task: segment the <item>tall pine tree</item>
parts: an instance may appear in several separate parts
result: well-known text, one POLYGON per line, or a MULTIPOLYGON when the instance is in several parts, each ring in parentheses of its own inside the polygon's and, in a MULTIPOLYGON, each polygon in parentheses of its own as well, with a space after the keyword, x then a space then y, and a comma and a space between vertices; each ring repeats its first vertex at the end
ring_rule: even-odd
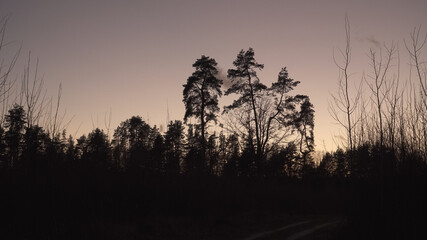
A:
POLYGON ((221 86, 223 81, 217 77, 218 72, 217 67, 217 62, 212 58, 202 55, 200 59, 197 59, 193 66, 196 70, 192 74, 187 80, 187 83, 183 85, 184 89, 183 92, 183 101, 186 109, 184 119, 185 122, 192 117, 196 118, 200 124, 200 128, 201 134, 200 138, 202 150, 202 157, 205 165, 206 157, 205 158, 206 150, 206 134, 207 124, 211 121, 216 121, 216 115, 219 111, 218 102, 218 98, 222 95, 221 86))

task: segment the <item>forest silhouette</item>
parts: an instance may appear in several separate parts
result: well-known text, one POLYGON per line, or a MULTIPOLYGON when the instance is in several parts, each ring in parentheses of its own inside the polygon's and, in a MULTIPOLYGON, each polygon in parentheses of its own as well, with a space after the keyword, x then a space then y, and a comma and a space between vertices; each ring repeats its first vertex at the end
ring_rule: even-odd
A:
MULTIPOLYGON (((165 133, 147 123, 139 116, 132 116, 119 124, 111 137, 99 127, 75 140, 60 124, 57 108, 53 107, 47 124, 42 124, 43 101, 39 101, 40 93, 36 76, 31 84, 29 69, 23 82, 22 101, 11 106, 1 119, 0 132, 0 238, 6 239, 243 239, 255 232, 274 228, 301 219, 315 219, 321 216, 339 217, 340 222, 324 239, 419 239, 426 235, 423 230, 427 211, 427 149, 425 75, 419 53, 421 45, 415 30, 407 47, 419 72, 420 93, 408 103, 397 97, 397 85, 381 85, 387 70, 375 68, 375 53, 371 51, 376 75, 369 86, 377 100, 373 102, 375 111, 358 113, 352 110, 360 102, 358 97, 346 102, 347 73, 340 82, 341 92, 334 99, 337 107, 332 113, 333 117, 343 125, 348 133, 346 146, 325 154, 317 163, 314 158, 314 107, 307 95, 291 94, 300 82, 290 78, 286 66, 280 70, 276 81, 267 87, 256 75, 264 66, 256 61, 254 49, 241 50, 226 75, 231 82, 229 88, 222 92, 223 79, 219 75, 215 59, 203 55, 193 63, 194 71, 183 84, 183 102, 186 110, 182 120, 169 121, 165 133), (217 100, 223 95, 236 96, 232 103, 221 110, 217 100), (223 118, 218 125, 219 115, 223 118), (389 88, 383 92, 382 86, 389 88)), ((16 61, 15 57, 9 63, 9 68, 1 68, 2 100, 8 97, 8 75, 16 61)), ((344 64, 336 64, 345 74, 349 64, 344 53, 344 64)), ((386 49, 389 59, 379 61, 391 61, 395 53, 393 46, 386 49)), ((7 21, 3 20, 3 35, 7 21)))

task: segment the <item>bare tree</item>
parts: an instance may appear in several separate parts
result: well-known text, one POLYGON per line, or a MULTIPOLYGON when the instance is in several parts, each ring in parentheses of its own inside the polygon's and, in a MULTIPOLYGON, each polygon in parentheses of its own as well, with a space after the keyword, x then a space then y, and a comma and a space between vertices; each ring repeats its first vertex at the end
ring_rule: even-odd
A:
POLYGON ((333 55, 334 61, 339 70, 340 74, 339 73, 338 91, 336 95, 332 95, 332 102, 329 103, 329 113, 338 124, 345 128, 347 135, 347 144, 349 149, 352 150, 354 149, 354 138, 353 133, 355 126, 360 119, 354 114, 358 106, 359 101, 361 96, 361 90, 362 84, 360 84, 358 88, 354 97, 351 96, 350 91, 350 75, 348 71, 351 59, 350 30, 350 25, 349 20, 346 14, 345 21, 346 45, 344 50, 339 49, 339 52, 342 58, 342 63, 339 63, 336 58, 334 53, 333 55), (341 117, 344 113, 345 117, 341 117))
POLYGON ((380 135, 379 138, 380 146, 384 146, 384 125, 383 121, 384 116, 383 109, 383 104, 386 98, 392 90, 390 86, 386 84, 388 71, 390 67, 391 62, 396 51, 396 47, 393 43, 390 47, 384 46, 386 53, 384 58, 382 55, 382 49, 380 49, 379 57, 374 49, 370 49, 369 57, 370 59, 372 70, 372 75, 367 75, 373 82, 367 81, 367 84, 373 94, 374 101, 377 112, 378 121, 378 126, 377 128, 380 135))
POLYGON ((38 125, 39 121, 42 116, 46 106, 45 98, 45 94, 42 94, 44 83, 43 77, 39 78, 38 74, 38 70, 39 60, 37 59, 33 75, 31 72, 31 52, 29 52, 27 64, 24 70, 24 74, 22 78, 21 88, 20 95, 20 105, 24 106, 26 114, 27 122, 27 128, 35 124, 38 125))
POLYGON ((66 109, 61 111, 62 87, 62 83, 59 84, 58 90, 56 99, 51 98, 48 103, 48 107, 46 110, 46 114, 45 121, 44 125, 50 135, 52 139, 58 139, 59 135, 65 131, 66 127, 70 124, 74 117, 73 116, 66 120, 67 113, 66 109))
POLYGON ((106 135, 110 138, 111 121, 112 119, 112 110, 110 106, 110 109, 108 113, 108 118, 107 115, 107 111, 104 115, 104 124, 106 131, 106 135))
POLYGON ((385 88, 390 90, 386 97, 385 95, 386 111, 385 117, 386 123, 386 142, 388 142, 388 146, 394 150, 398 149, 397 143, 398 133, 398 125, 399 117, 398 119, 399 111, 399 103, 400 103, 404 93, 404 89, 401 88, 400 81, 400 54, 397 46, 397 75, 393 75, 391 81, 387 81, 385 88))
POLYGON ((405 43, 406 48, 413 62, 412 65, 416 70, 417 77, 419 81, 421 90, 423 97, 424 106, 427 108, 427 100, 426 102, 427 94, 427 73, 426 62, 421 59, 421 52, 427 40, 427 34, 423 37, 420 36, 421 27, 415 28, 410 35, 410 43, 405 43))
POLYGON ((419 98, 417 101, 417 93, 413 92, 414 101, 413 105, 415 108, 415 114, 418 121, 413 124, 413 133, 415 130, 415 125, 421 124, 417 129, 418 134, 416 137, 417 144, 419 150, 423 149, 423 153, 427 159, 427 119, 426 115, 427 111, 427 66, 425 61, 422 57, 422 51, 427 41, 427 32, 423 37, 421 34, 421 26, 414 28, 410 35, 410 41, 407 43, 405 39, 405 46, 409 54, 411 62, 410 63, 411 69, 415 67, 416 77, 419 83, 419 98), (418 105, 415 101, 419 102, 418 105))
MULTIPOLYGON (((10 94, 12 88, 13 88, 16 79, 11 79, 11 75, 12 71, 15 66, 21 51, 21 44, 12 56, 11 60, 4 60, 2 55, 0 56, 0 103, 2 104, 2 108, 0 125, 3 125, 4 121, 4 116, 10 106, 8 101, 11 95, 10 94)), ((11 42, 7 42, 5 38, 6 34, 7 25, 9 17, 4 17, 0 19, 0 53, 1 55, 5 52, 6 48, 12 44, 11 42)))

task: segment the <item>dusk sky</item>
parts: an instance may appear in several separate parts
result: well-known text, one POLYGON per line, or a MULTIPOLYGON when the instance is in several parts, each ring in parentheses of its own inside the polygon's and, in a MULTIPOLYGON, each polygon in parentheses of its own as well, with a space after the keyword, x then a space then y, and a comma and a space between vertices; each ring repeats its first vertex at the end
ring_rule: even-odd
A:
MULTIPOLYGON (((13 75, 21 79, 28 52, 39 59, 39 71, 43 73, 48 95, 54 96, 61 82, 63 90, 61 108, 67 110, 67 118, 75 117, 67 128, 69 134, 79 136, 90 132, 94 127, 105 128, 104 117, 112 114, 110 135, 120 122, 138 114, 152 125, 165 125, 167 117, 167 102, 169 106, 170 120, 182 120, 184 115, 184 105, 182 101, 182 86, 194 70, 191 65, 203 54, 215 58, 225 75, 241 49, 254 48, 257 61, 266 65, 259 73, 260 80, 268 86, 277 79, 277 75, 282 67, 287 67, 290 77, 301 82, 294 93, 308 94, 315 108, 315 139, 318 150, 331 149, 335 146, 332 138, 343 132, 328 113, 328 101, 331 93, 336 92, 339 72, 333 61, 333 50, 345 47, 344 21, 346 13, 350 19, 351 31, 352 61, 349 69, 352 80, 359 81, 364 71, 369 71, 368 56, 369 48, 375 48, 384 43, 397 43, 400 50, 402 69, 408 65, 408 57, 402 40, 408 37, 413 28, 420 25, 423 32, 427 32, 427 0, 316 1, 254 0, 203 1, 199 0, 173 1, 146 1, 76 0, 72 1, 44 0, 0 0, 0 17, 9 16, 6 36, 8 40, 23 44, 20 58, 13 75)), ((410 76, 403 71, 401 78, 406 80, 410 76)))

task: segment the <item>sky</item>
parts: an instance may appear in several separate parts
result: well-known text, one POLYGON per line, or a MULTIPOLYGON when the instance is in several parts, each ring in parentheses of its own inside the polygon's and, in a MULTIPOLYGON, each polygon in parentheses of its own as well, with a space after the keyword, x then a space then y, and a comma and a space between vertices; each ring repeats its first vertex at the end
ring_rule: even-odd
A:
MULTIPOLYGON (((38 71, 42 73, 47 94, 55 96, 58 86, 62 85, 61 109, 66 111, 66 118, 72 120, 67 127, 68 133, 76 137, 88 133, 96 127, 105 129, 110 125, 110 134, 123 121, 137 114, 152 125, 165 125, 169 114, 169 120, 182 120, 184 115, 182 96, 183 85, 194 70, 191 65, 204 54, 217 60, 220 70, 224 73, 230 68, 240 50, 253 47, 257 61, 266 67, 258 73, 261 82, 268 85, 277 80, 277 75, 282 67, 287 67, 290 77, 301 82, 294 93, 309 95, 315 109, 315 138, 317 149, 330 150, 336 146, 335 138, 344 132, 334 121, 328 111, 328 102, 336 91, 339 73, 333 59, 334 50, 345 47, 344 21, 346 13, 350 21, 352 56, 350 68, 351 78, 358 81, 367 65, 369 48, 375 48, 384 43, 398 43, 403 61, 406 65, 403 39, 407 38, 414 27, 420 26, 427 31, 427 0, 360 0, 356 1, 336 0, 322 1, 294 0, 217 0, 213 1, 193 0, 159 0, 155 1, 117 0, 75 0, 71 1, 53 0, 0 0, 0 17, 9 16, 6 38, 15 43, 22 43, 21 55, 13 73, 17 79, 21 79, 29 50, 34 58, 39 58, 38 71)), ((230 100, 225 98, 220 104, 230 100)))

